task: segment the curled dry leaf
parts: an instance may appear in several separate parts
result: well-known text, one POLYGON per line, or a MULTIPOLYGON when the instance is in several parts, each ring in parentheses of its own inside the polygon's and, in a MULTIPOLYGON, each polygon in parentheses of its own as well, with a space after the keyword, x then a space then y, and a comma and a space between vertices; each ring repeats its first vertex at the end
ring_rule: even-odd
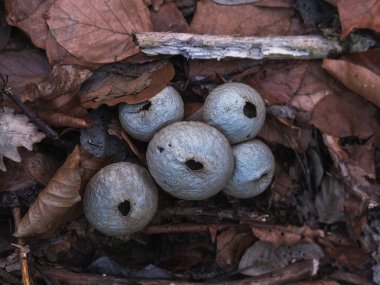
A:
POLYGON ((380 2, 376 0, 337 0, 337 5, 339 14, 339 18, 342 26, 342 33, 341 38, 344 38, 351 32, 355 29, 371 29, 377 32, 380 32, 380 22, 379 18, 380 8, 380 2))
POLYGON ((9 76, 9 84, 12 89, 13 93, 17 96, 23 101, 29 100, 27 94, 23 94, 24 89, 28 84, 33 83, 37 84, 43 80, 50 72, 51 68, 45 56, 41 52, 34 50, 23 49, 19 51, 9 51, 0 53, 0 73, 9 76))
POLYGON ((92 74, 90 70, 76 68, 75 66, 69 65, 54 65, 53 68, 48 77, 41 82, 37 84, 29 84, 27 90, 31 94, 29 97, 33 96, 35 98, 42 97, 46 100, 50 100, 69 93, 76 93, 80 88, 83 82, 87 80, 92 74))
POLYGON ((197 1, 197 8, 191 24, 191 32, 203 34, 226 35, 255 36, 285 35, 289 30, 291 26, 291 18, 294 13, 294 10, 289 8, 271 8, 257 7, 250 5, 241 5, 233 6, 221 5, 208 1, 197 1))
POLYGON ((59 169, 43 191, 39 195, 36 201, 34 202, 20 222, 14 234, 15 237, 22 237, 40 234, 49 231, 50 228, 55 227, 63 220, 65 220, 66 215, 81 199, 79 192, 81 184, 80 151, 78 146, 73 151, 67 158, 65 162, 59 169))
POLYGON ((291 225, 286 226, 276 225, 252 224, 250 226, 253 233, 256 237, 262 241, 265 241, 277 246, 284 245, 290 246, 302 241, 303 242, 308 242, 312 243, 316 239, 324 236, 324 232, 318 229, 314 230, 307 226, 299 227, 291 225))
POLYGON ((323 64, 323 68, 327 70, 330 74, 336 78, 348 88, 357 94, 362 96, 380 107, 380 67, 379 69, 380 61, 380 49, 374 49, 362 54, 354 55, 338 60, 324 58, 323 64))
POLYGON ((105 104, 111 106, 121 103, 135 104, 143 102, 150 99, 164 89, 174 76, 175 71, 173 65, 170 63, 163 67, 150 73, 145 73, 135 79, 130 78, 128 77, 104 74, 98 74, 97 76, 99 80, 93 79, 85 86, 80 95, 82 106, 86 108, 98 108, 100 105, 105 104))
POLYGON ((258 276, 287 266, 297 261, 308 259, 321 259, 324 255, 323 251, 319 245, 315 244, 300 243, 292 246, 275 246, 269 243, 261 241, 257 241, 250 247, 246 250, 239 263, 239 270, 242 270, 243 274, 251 276, 258 276))
POLYGON ((43 110, 38 109, 36 113, 37 113, 38 117, 44 121, 44 122, 53 127, 79 128, 84 128, 89 127, 91 123, 90 119, 80 117, 76 117, 69 114, 57 111, 43 110))
POLYGON ((152 30, 152 24, 150 18, 149 10, 141 0, 132 0, 127 2, 122 0, 111 0, 113 1, 99 0, 91 1, 81 0, 73 2, 69 0, 61 0, 55 2, 51 7, 48 13, 47 23, 53 35, 59 44, 63 46, 70 53, 74 56, 89 62, 100 63, 105 63, 119 61, 125 58, 136 54, 139 50, 133 41, 132 34, 139 32, 152 30))
POLYGON ((14 161, 19 162, 21 161, 21 157, 18 152, 17 148, 21 146, 25 147, 26 149, 31 150, 34 143, 40 142, 45 136, 43 133, 38 132, 38 128, 34 124, 30 123, 28 118, 24 115, 20 114, 14 114, 14 110, 9 108, 0 108, 0 170, 7 171, 3 161, 3 157, 6 157, 14 161))
POLYGON ((217 237, 216 262, 222 268, 227 271, 235 271, 237 268, 240 259, 247 248, 252 244, 253 240, 252 233, 241 231, 235 228, 230 228, 220 233, 217 237))

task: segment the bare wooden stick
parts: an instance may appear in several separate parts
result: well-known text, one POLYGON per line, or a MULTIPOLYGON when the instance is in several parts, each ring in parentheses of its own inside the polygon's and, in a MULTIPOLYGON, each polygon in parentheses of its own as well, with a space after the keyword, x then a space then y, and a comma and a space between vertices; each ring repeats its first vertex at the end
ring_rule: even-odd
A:
MULTIPOLYGON (((19 250, 19 257, 21 266, 22 280, 22 284, 25 285, 33 285, 32 279, 31 279, 29 270, 28 259, 29 247, 24 245, 24 240, 21 238, 17 238, 17 246, 19 250)), ((19 202, 17 198, 16 199, 15 204, 16 204, 12 211, 13 216, 16 228, 19 224, 21 219, 21 212, 19 206, 19 202)))
MULTIPOLYGON (((214 35, 205 35, 185 33, 148 32, 135 34, 137 42, 143 52, 149 55, 182 55, 187 58, 198 59, 215 59, 219 60, 228 57, 232 58, 269 59, 314 59, 323 58, 331 54, 340 54, 344 50, 343 46, 339 41, 331 39, 327 39, 321 36, 289 36, 267 37, 245 37, 214 35)), ((369 44, 352 47, 350 52, 356 52, 366 50, 369 44)), ((370 41, 369 39, 363 38, 362 41, 370 41)))
MULTIPOLYGON (((76 273, 61 269, 45 267, 42 271, 52 277, 65 284, 82 285, 88 284, 97 285, 103 284, 124 285, 170 285, 200 285, 200 282, 195 282, 178 280, 136 279, 124 279, 98 275, 94 274, 76 273)), ((291 265, 285 268, 281 269, 256 277, 252 277, 241 280, 236 280, 216 282, 208 282, 202 284, 223 285, 280 285, 305 279, 315 275, 318 271, 319 264, 317 260, 305 260, 291 265)))
POLYGON ((197 224, 170 224, 166 225, 151 225, 146 227, 143 231, 144 233, 149 234, 157 234, 180 233, 188 233, 205 232, 209 232, 210 228, 215 226, 218 230, 222 230, 226 229, 230 227, 235 227, 240 225, 236 224, 221 224, 217 225, 213 224, 207 224, 203 225, 197 224))

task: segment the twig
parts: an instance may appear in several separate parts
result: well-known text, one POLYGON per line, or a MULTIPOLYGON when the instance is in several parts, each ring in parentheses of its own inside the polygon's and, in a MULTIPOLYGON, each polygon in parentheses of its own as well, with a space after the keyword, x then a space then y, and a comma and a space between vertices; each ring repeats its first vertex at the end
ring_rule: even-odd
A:
POLYGON ((211 35, 205 35, 185 33, 147 32, 135 34, 136 41, 140 47, 141 51, 149 55, 182 55, 187 58, 198 59, 220 59, 228 57, 232 58, 269 59, 314 59, 323 58, 332 54, 339 54, 343 52, 358 52, 366 49, 372 45, 372 40, 365 38, 360 39, 365 43, 361 47, 351 46, 348 44, 341 44, 338 40, 328 39, 321 36, 289 36, 267 37, 246 37, 211 35))
MULTIPOLYGON (((185 285, 198 285, 203 283, 179 280, 145 279, 124 279, 85 273, 75 273, 61 269, 44 267, 43 271, 59 281, 66 284, 85 285, 89 284, 96 285, 104 284, 123 285, 185 285)), ((294 282, 308 278, 316 275, 319 265, 318 260, 305 260, 291 265, 285 268, 281 269, 256 277, 251 277, 241 280, 236 280, 217 282, 208 282, 202 284, 217 285, 280 285, 294 282)))
POLYGON ((373 285, 375 284, 357 275, 351 273, 340 271, 338 271, 329 276, 329 277, 339 281, 347 282, 348 283, 358 285, 373 285))
POLYGON ((209 231, 211 227, 216 227, 218 231, 219 230, 223 230, 232 227, 241 226, 238 224, 218 224, 220 225, 210 224, 203 225, 195 224, 178 224, 176 225, 170 224, 166 225, 151 225, 146 227, 143 231, 144 233, 149 234, 158 234, 181 233, 188 233, 205 232, 209 232, 209 231))
MULTIPOLYGON (((18 238, 17 241, 17 245, 15 245, 19 250, 19 255, 21 267, 22 279, 22 284, 25 285, 32 285, 33 283, 30 277, 30 275, 28 263, 28 259, 29 247, 25 246, 24 242, 22 238, 18 238)), ((21 219, 21 211, 20 211, 18 198, 16 196, 16 204, 12 211, 13 216, 16 228, 19 224, 21 219)))
POLYGON ((8 83, 8 76, 4 76, 0 73, 0 78, 2 82, 2 86, 0 90, 1 93, 7 95, 24 113, 30 120, 33 123, 43 132, 44 132, 49 138, 57 140, 59 136, 58 135, 53 129, 40 119, 31 112, 28 109, 25 105, 18 97, 14 95, 8 83))
POLYGON ((256 213, 245 209, 238 209, 234 210, 230 209, 217 209, 213 208, 191 207, 176 207, 172 208, 166 208, 158 212, 163 215, 167 214, 173 216, 186 216, 191 217, 196 216, 215 217, 219 219, 227 219, 241 221, 265 222, 269 219, 269 215, 256 213))

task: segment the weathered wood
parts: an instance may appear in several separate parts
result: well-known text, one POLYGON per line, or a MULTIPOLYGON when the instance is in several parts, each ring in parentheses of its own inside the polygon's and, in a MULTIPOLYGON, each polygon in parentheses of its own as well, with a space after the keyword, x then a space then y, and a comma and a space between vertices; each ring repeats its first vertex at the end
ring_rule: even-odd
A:
MULTIPOLYGON (((93 274, 80 273, 76 273, 61 269, 46 267, 42 269, 44 273, 58 280, 61 284, 82 285, 98 285, 102 284, 123 285, 171 285, 199 285, 203 283, 200 282, 196 282, 177 280, 137 279, 118 278, 93 274)), ((208 282, 202 284, 224 285, 278 285, 290 283, 308 278, 317 274, 319 264, 317 260, 305 260, 281 269, 255 277, 251 277, 240 280, 236 280, 216 282, 208 282)))
MULTIPOLYGON (((234 36, 206 35, 183 33, 148 32, 135 34, 136 40, 142 52, 149 55, 182 55, 187 58, 196 59, 215 59, 219 60, 225 58, 274 59, 314 59, 323 58, 329 55, 342 53, 344 49, 342 44, 338 40, 328 39, 318 35, 312 36, 290 36, 268 37, 242 37, 234 36)), ((362 45, 358 48, 355 47, 348 52, 355 52, 368 49, 368 45, 362 45)))

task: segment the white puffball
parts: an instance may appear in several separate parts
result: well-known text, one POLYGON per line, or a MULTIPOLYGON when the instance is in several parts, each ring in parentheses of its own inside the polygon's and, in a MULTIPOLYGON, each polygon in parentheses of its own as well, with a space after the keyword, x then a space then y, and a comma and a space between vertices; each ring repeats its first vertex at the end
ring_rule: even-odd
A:
POLYGON ((209 198, 219 192, 225 185, 231 176, 233 171, 234 161, 231 148, 227 139, 216 129, 201 122, 187 122, 177 122, 162 129, 153 137, 149 144, 147 152, 147 163, 149 171, 158 184, 167 192, 176 197, 181 199, 192 200, 200 200, 209 198))
POLYGON ((225 135, 232 145, 244 141, 250 140, 258 134, 264 124, 266 113, 265 105, 263 100, 259 94, 252 88, 246 84, 238 83, 226 83, 215 88, 208 96, 205 101, 203 108, 203 121, 208 124, 215 127, 225 135))
POLYGON ((184 104, 180 95, 173 87, 168 86, 159 93, 146 102, 135 104, 121 104, 119 108, 119 119, 123 129, 134 138, 143 141, 149 141, 158 130, 174 122, 182 120, 184 113, 184 104))
POLYGON ((228 195, 238 198, 248 198, 256 196, 260 194, 268 187, 272 180, 274 174, 275 162, 273 154, 267 145, 258 140, 252 140, 247 142, 243 142, 232 147, 235 163, 235 168, 232 176, 223 190, 228 195))

